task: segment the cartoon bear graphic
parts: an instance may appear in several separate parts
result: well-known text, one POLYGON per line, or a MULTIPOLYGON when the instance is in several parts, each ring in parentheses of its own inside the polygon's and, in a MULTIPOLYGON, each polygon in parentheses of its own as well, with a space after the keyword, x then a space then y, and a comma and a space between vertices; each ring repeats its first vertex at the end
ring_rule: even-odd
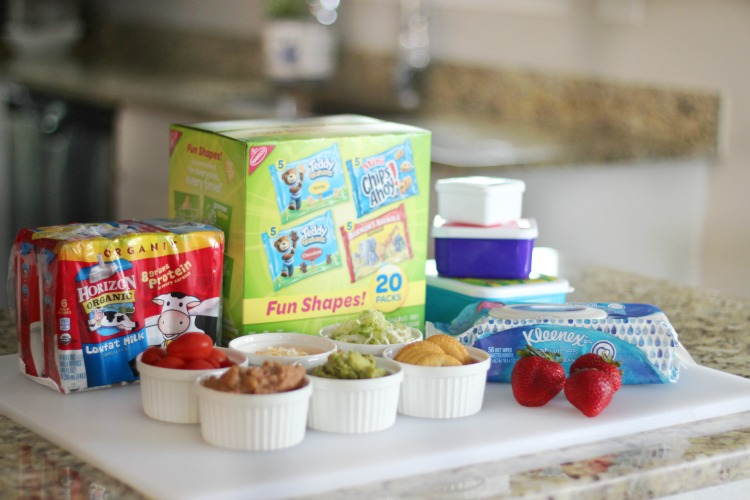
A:
POLYGON ((284 183, 289 186, 290 198, 289 210, 299 210, 301 207, 302 190, 304 175, 304 173, 296 168, 289 168, 281 176, 284 183))
POLYGON ((282 236, 274 241, 274 247, 281 255, 283 269, 280 274, 283 277, 292 277, 294 270, 294 258, 297 242, 299 238, 298 234, 294 231, 292 231, 290 236, 282 236))

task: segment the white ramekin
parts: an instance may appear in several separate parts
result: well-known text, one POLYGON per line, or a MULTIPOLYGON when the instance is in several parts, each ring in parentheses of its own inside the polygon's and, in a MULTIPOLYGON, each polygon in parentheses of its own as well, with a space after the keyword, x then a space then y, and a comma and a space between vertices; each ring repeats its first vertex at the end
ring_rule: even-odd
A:
POLYGON ((399 348, 409 343, 424 339, 421 331, 415 328, 410 328, 411 337, 406 343, 392 344, 366 344, 347 342, 331 339, 330 337, 334 329, 340 324, 334 324, 322 328, 319 332, 319 336, 332 340, 340 351, 357 351, 366 354, 370 354, 374 356, 382 356, 385 349, 389 347, 399 348))
POLYGON ((303 387, 291 391, 271 394, 241 394, 224 392, 203 386, 201 382, 211 374, 200 377, 195 383, 197 390, 201 419, 200 425, 203 438, 208 443, 219 447, 242 450, 265 451, 286 448, 299 444, 305 437, 309 403, 313 388, 307 376, 303 387))
POLYGON ((330 354, 336 351, 337 347, 334 341, 316 335, 288 332, 290 333, 266 333, 250 334, 235 338, 229 342, 229 347, 245 353, 248 358, 250 365, 260 366, 266 361, 274 361, 284 364, 298 363, 307 369, 317 366, 326 362, 330 354), (271 347, 278 347, 295 348, 307 352, 307 355, 299 356, 282 356, 262 355, 257 353, 271 347))
MULTIPOLYGON (((207 370, 189 370, 164 368, 146 364, 141 361, 142 353, 136 357, 137 368, 140 374, 141 396, 143 408, 146 415, 154 419, 166 422, 191 424, 199 422, 198 406, 195 388, 195 381, 200 375, 219 373, 223 372, 226 368, 207 370)), ((234 363, 245 367, 248 363, 248 359, 243 353, 227 348, 219 347, 234 363)))
POLYGON ((380 431, 393 426, 396 420, 400 389, 404 375, 401 365, 393 360, 377 357, 375 361, 377 366, 386 369, 390 374, 383 377, 368 379, 333 379, 308 375, 312 382, 313 390, 308 418, 308 426, 313 429, 327 432, 359 434, 380 431))
MULTIPOLYGON (((397 362, 403 367, 404 375, 398 408, 400 414, 416 417, 441 419, 462 417, 472 415, 481 410, 490 362, 490 357, 488 353, 478 348, 466 347, 474 363, 466 365, 441 367, 423 366, 397 362)), ((399 349, 389 347, 384 353, 385 359, 394 359, 399 349)))

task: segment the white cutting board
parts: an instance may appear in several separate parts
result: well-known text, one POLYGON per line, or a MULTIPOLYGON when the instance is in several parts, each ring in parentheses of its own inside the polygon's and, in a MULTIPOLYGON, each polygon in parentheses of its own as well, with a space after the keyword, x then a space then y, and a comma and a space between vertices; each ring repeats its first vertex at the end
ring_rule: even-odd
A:
POLYGON ((488 384, 482 411, 471 417, 448 420, 432 420, 398 416, 395 427, 368 435, 340 435, 308 430, 303 443, 285 450, 266 452, 243 452, 215 448, 202 441, 199 425, 167 424, 150 419, 142 412, 139 384, 68 395, 59 394, 25 377, 18 371, 16 355, 0 356, 0 412, 31 429, 148 496, 159 498, 260 498, 287 497, 376 482, 599 440, 743 411, 750 410, 750 380, 700 366, 684 371, 678 383, 665 385, 623 386, 607 409, 596 418, 587 418, 577 411, 560 395, 543 408, 523 408, 515 402, 508 384, 488 384))

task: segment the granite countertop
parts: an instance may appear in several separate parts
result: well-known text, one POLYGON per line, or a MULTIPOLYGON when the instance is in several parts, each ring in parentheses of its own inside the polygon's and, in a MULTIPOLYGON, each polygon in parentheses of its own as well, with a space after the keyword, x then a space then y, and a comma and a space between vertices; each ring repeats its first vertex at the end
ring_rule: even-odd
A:
MULTIPOLYGON (((750 411, 599 442, 469 466, 328 493, 315 498, 402 497, 474 498, 480 496, 559 499, 619 497, 640 498, 657 497, 750 478, 750 411)), ((750 339, 746 330, 750 320, 750 299, 735 298, 716 292, 685 287, 610 269, 592 268, 579 272, 571 282, 577 290, 567 300, 641 302, 657 305, 666 313, 684 345, 699 364, 750 378, 750 339)), ((4 497, 76 497, 89 491, 89 497, 142 498, 137 491, 4 416, 0 416, 0 467, 4 472, 0 478, 0 495, 4 497)), ((0 354, 16 353, 15 330, 9 312, 0 315, 0 354)))

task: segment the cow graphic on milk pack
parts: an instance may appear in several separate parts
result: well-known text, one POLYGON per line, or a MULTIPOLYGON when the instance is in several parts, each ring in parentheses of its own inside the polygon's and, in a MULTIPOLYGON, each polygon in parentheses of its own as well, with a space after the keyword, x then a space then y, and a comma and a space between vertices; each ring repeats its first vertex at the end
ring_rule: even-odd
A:
POLYGON ((88 322, 89 330, 103 336, 109 336, 120 333, 124 331, 128 332, 133 330, 137 327, 137 323, 133 321, 127 314, 121 312, 96 308, 91 312, 88 322))
POLYGON ((220 303, 219 297, 215 297, 204 300, 179 292, 163 293, 151 300, 162 308, 160 314, 146 318, 148 344, 165 346, 181 334, 188 332, 199 332, 208 334, 216 341, 220 303))

